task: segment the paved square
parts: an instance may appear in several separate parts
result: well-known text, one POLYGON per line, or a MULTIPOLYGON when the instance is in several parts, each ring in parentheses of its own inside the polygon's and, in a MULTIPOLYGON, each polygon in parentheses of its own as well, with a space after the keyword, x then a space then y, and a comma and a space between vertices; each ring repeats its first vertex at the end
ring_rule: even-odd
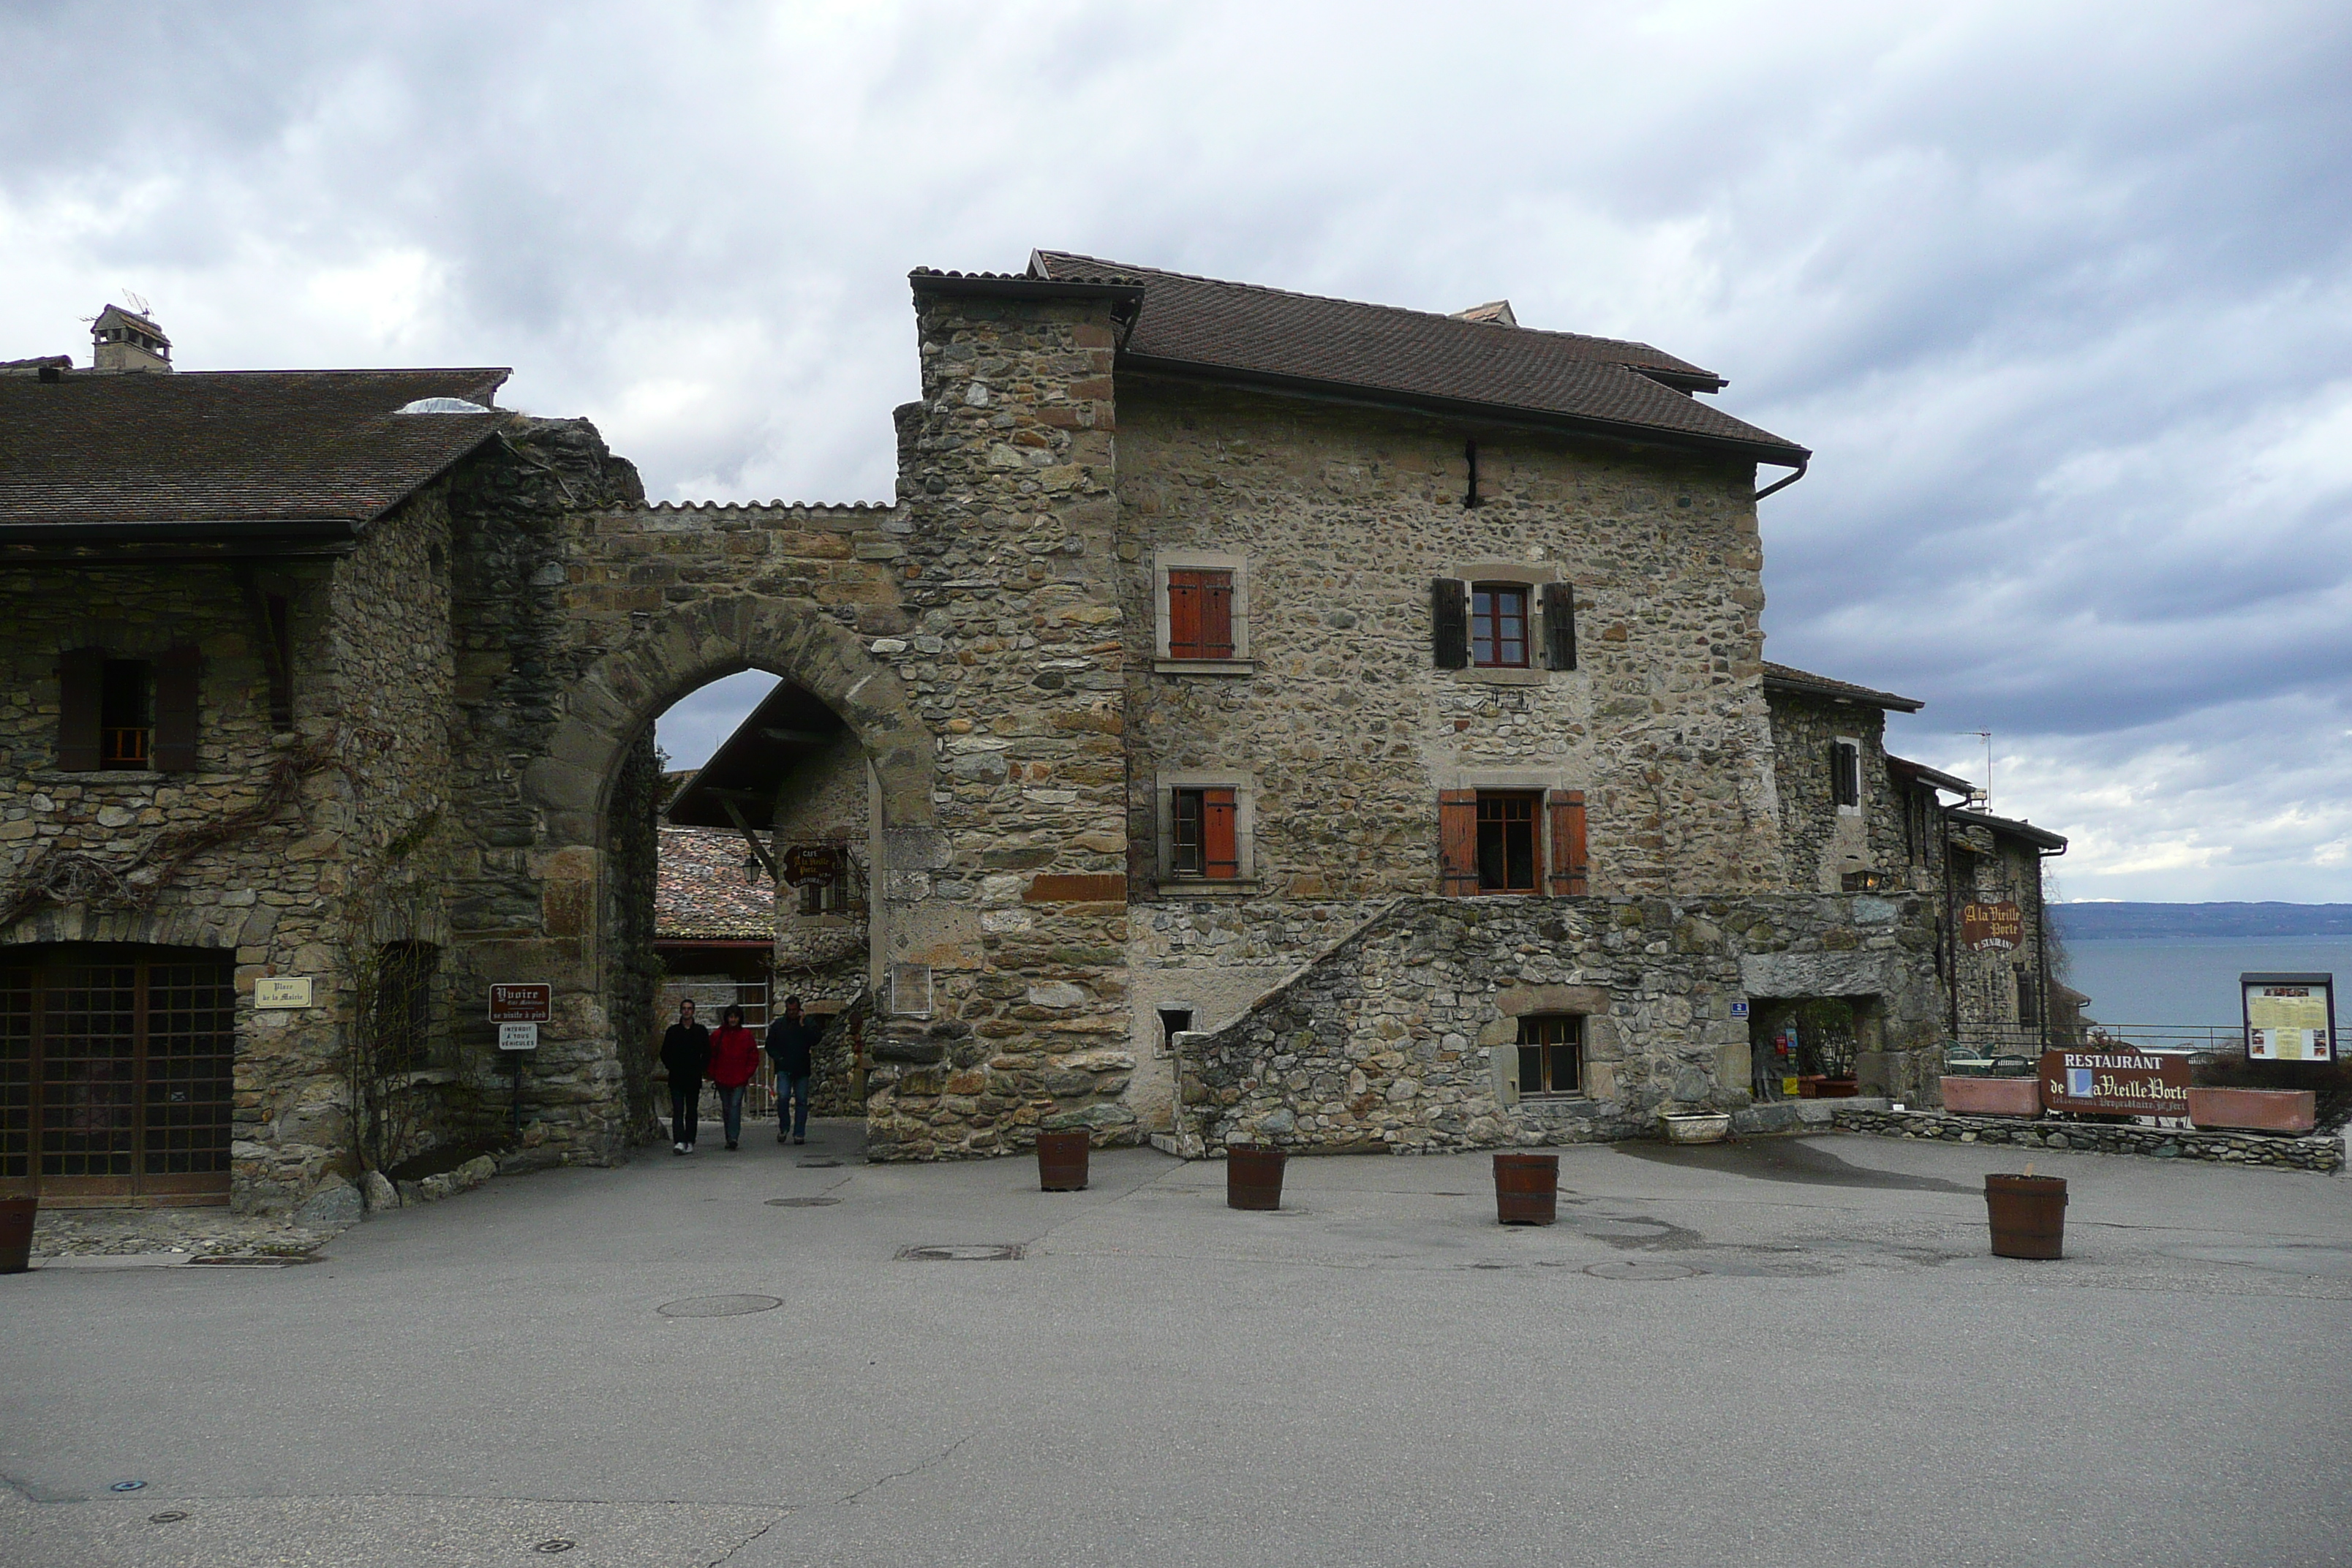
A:
POLYGON ((1295 1160, 1280 1214, 1227 1210, 1221 1166, 1097 1150, 1088 1192, 1039 1194, 1032 1163, 865 1166, 845 1126, 813 1142, 521 1177, 348 1230, 306 1267, 49 1268, 0 1280, 0 1561, 8 1564, 1001 1563, 2339 1563, 2352 1559, 2346 1356, 2352 1348, 2352 1180, 2078 1155, 2035 1158, 2072 1184, 2065 1261, 2036 1265, 1987 1257, 1982 1174, 2021 1166, 2017 1153, 1840 1135, 1679 1152, 1647 1144, 1562 1150, 1560 1225, 1546 1231, 1497 1227, 1486 1156, 1295 1160))

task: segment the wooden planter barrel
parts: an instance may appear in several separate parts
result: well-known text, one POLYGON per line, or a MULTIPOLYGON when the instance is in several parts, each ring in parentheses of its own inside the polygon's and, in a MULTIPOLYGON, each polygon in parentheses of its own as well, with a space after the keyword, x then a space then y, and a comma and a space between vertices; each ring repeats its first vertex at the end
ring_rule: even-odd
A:
POLYGON ((1228 1206, 1235 1209, 1265 1211, 1279 1210, 1286 1153, 1276 1148, 1236 1143, 1227 1148, 1228 1206))
POLYGON ((1493 1158, 1498 1224, 1549 1226, 1556 1222, 1559 1156, 1555 1153, 1496 1152, 1493 1158))
POLYGON ((2067 1185, 2064 1179, 2010 1174, 1988 1174, 1985 1187, 1993 1256, 2052 1261, 2062 1258, 2067 1185))
POLYGON ((37 1202, 34 1197, 0 1199, 0 1274, 25 1272, 30 1268, 30 1255, 37 1202))
POLYGON ((1089 1134, 1084 1131, 1039 1132, 1035 1142, 1041 1191, 1084 1191, 1088 1183, 1089 1134))

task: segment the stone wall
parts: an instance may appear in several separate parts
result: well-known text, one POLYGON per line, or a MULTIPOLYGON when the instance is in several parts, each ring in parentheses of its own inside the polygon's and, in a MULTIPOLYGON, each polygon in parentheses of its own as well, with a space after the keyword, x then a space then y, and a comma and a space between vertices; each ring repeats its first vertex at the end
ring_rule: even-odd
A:
POLYGON ((1921 898, 1769 895, 1727 900, 1494 898, 1475 900, 1403 899, 1259 1003, 1244 1019, 1182 1045, 1184 1120, 1210 1147, 1246 1140, 1317 1152, 1384 1148, 1403 1152, 1578 1142, 1651 1133, 1661 1112, 1738 1109, 1748 1103, 1748 1033, 1731 1004, 1770 984, 1809 984, 1816 993, 1874 997, 1887 1039, 1882 1073, 1907 1087, 1937 1064, 1932 911, 1921 898), (1585 1095, 1522 1098, 1516 1082, 1519 1019, 1553 1013, 1585 1019, 1585 1095))
POLYGON ((1839 1108, 1833 1123, 1842 1130, 1955 1142, 2123 1153, 2162 1159, 2177 1158, 2328 1173, 2344 1169, 2345 1141, 2340 1135, 2299 1137, 2126 1124, 1951 1115, 1938 1111, 1899 1111, 1839 1108))
POLYGON ((1899 886, 1925 891, 1934 885, 1926 861, 1906 840, 1903 815, 1906 804, 1886 767, 1884 744, 1885 713, 1876 708, 1775 691, 1769 695, 1776 785, 1783 844, 1792 886, 1806 891, 1841 892, 1846 873, 1874 870, 1894 875, 1899 886), (1860 753, 1860 809, 1842 812, 1834 799, 1830 750, 1839 738, 1856 741, 1860 753))

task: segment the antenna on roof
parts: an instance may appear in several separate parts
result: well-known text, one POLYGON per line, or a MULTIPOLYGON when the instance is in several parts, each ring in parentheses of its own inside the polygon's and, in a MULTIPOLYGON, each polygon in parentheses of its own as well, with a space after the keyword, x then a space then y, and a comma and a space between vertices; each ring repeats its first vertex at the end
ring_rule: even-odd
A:
POLYGON ((136 291, 123 287, 120 291, 126 301, 135 312, 142 316, 152 316, 152 307, 146 298, 136 291))
POLYGON ((1985 749, 1986 784, 1982 790, 1971 790, 1967 805, 1976 809, 1990 812, 1992 799, 1993 767, 1992 752, 1992 732, 1989 729, 1955 733, 1975 735, 1983 741, 1985 749))

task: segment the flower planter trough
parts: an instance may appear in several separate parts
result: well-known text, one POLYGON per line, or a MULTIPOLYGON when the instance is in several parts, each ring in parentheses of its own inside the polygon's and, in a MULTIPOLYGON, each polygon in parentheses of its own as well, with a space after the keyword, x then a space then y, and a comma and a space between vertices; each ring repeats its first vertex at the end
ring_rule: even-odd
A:
POLYGON ((1556 1153, 1497 1152, 1493 1157, 1498 1224, 1548 1226, 1556 1223, 1559 1157, 1556 1153))
POLYGON ((1675 1143, 1712 1143, 1723 1141, 1728 1133, 1731 1119, 1729 1113, 1668 1114, 1660 1117, 1665 1141, 1675 1143))
POLYGON ((2042 1111, 2039 1078, 1997 1078, 1944 1077, 1939 1079, 1944 1110, 1953 1114, 2038 1117, 2042 1111))
POLYGON ((1089 1134, 1084 1131, 1042 1131, 1037 1135, 1036 1151, 1041 1192, 1072 1192, 1084 1190, 1088 1183, 1089 1134))
POLYGON ((2267 1090, 2235 1088, 2191 1088, 2187 1091, 2190 1123, 2200 1129, 2224 1129, 2299 1134, 2312 1133, 2315 1125, 2315 1094, 2312 1091, 2267 1090))

